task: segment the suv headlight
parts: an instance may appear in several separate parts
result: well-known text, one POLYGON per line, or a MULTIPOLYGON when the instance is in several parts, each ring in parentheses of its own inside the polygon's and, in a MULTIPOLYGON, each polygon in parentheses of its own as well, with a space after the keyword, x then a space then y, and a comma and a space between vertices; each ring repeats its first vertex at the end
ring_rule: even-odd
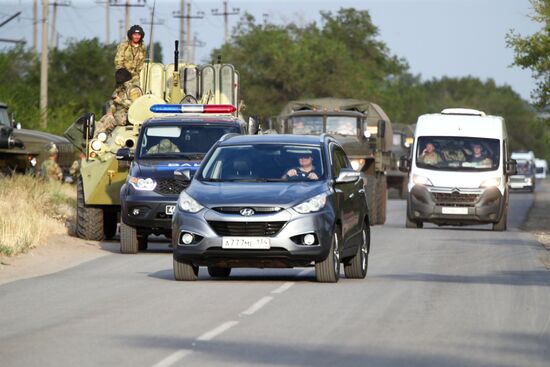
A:
POLYGON ((413 175, 413 183, 415 184, 429 186, 433 186, 433 185, 430 179, 426 177, 418 175, 413 175))
POLYGON ((501 179, 500 177, 493 177, 491 178, 486 179, 481 183, 480 187, 483 188, 495 187, 500 185, 501 179))
POLYGON ((178 201, 178 205, 180 209, 186 212, 195 213, 196 213, 205 208, 201 205, 194 199, 184 191, 183 190, 180 194, 178 201))
POLYGON ((153 179, 149 178, 148 178, 129 177, 128 181, 132 186, 134 189, 142 191, 150 191, 154 190, 157 184, 153 179))
POLYGON ((301 214, 305 214, 320 211, 325 206, 327 197, 327 193, 317 195, 312 198, 293 207, 294 210, 301 214))

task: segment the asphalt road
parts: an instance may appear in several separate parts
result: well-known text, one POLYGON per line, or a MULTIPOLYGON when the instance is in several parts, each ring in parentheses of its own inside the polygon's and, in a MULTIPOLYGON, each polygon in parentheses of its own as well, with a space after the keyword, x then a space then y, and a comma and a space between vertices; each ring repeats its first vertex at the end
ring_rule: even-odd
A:
POLYGON ((177 282, 172 280, 172 261, 169 252, 158 251, 135 255, 112 254, 54 274, 13 282, 0 286, 0 366, 11 366, 278 366, 548 366, 550 359, 550 273, 541 262, 542 251, 533 236, 518 229, 533 199, 530 194, 512 194, 509 231, 500 233, 489 231, 490 226, 468 227, 440 227, 426 225, 424 229, 404 229, 404 200, 390 200, 387 225, 373 227, 369 272, 366 280, 341 279, 338 284, 317 284, 312 269, 265 270, 255 269, 236 270, 228 280, 211 280, 203 268, 198 282, 177 282))

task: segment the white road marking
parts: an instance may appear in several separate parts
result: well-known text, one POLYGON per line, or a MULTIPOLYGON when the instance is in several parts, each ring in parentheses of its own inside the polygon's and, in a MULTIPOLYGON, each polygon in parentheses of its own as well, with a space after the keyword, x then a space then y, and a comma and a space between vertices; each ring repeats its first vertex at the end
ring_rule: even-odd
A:
POLYGON ((160 361, 151 367, 169 367, 180 361, 182 359, 193 352, 192 350, 186 349, 182 349, 177 351, 160 361))
POLYGON ((207 341, 211 340, 234 326, 238 324, 238 321, 228 321, 213 329, 203 334, 196 339, 198 341, 207 341))
POLYGON ((284 292, 290 288, 296 283, 293 282, 287 282, 285 283, 276 289, 270 292, 273 294, 279 294, 284 292))
POLYGON ((241 313, 241 315, 245 315, 249 316, 253 314, 259 310, 273 299, 273 297, 267 296, 265 296, 248 308, 248 309, 241 313))

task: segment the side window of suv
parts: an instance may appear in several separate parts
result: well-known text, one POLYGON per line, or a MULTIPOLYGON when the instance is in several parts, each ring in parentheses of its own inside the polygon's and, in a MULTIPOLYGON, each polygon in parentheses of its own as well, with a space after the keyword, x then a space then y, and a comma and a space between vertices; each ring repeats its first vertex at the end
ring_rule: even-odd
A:
POLYGON ((344 168, 351 167, 350 163, 347 157, 342 149, 338 146, 333 144, 331 148, 332 172, 333 177, 337 177, 341 169, 344 168))

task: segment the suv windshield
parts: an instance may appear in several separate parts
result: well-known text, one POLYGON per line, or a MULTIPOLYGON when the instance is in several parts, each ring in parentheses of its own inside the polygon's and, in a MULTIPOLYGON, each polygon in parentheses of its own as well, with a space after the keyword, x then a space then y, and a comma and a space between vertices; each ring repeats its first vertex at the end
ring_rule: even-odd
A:
POLYGON ((139 158, 151 159, 169 156, 185 159, 201 159, 220 137, 228 133, 239 133, 238 127, 223 126, 201 125, 184 126, 180 125, 149 126, 144 130, 139 150, 139 158))
POLYGON ((470 171, 487 170, 496 170, 499 166, 500 148, 498 139, 479 138, 467 137, 450 137, 424 136, 418 138, 416 157, 416 163, 419 168, 424 168, 436 170, 470 171))
POLYGON ((8 126, 8 127, 10 126, 10 122, 8 113, 6 109, 4 108, 0 108, 0 125, 8 126))
POLYGON ((306 182, 315 181, 323 178, 325 174, 322 155, 319 147, 302 145, 274 144, 256 144, 218 147, 204 166, 202 174, 197 178, 206 181, 225 181, 274 182, 299 181, 306 182))

